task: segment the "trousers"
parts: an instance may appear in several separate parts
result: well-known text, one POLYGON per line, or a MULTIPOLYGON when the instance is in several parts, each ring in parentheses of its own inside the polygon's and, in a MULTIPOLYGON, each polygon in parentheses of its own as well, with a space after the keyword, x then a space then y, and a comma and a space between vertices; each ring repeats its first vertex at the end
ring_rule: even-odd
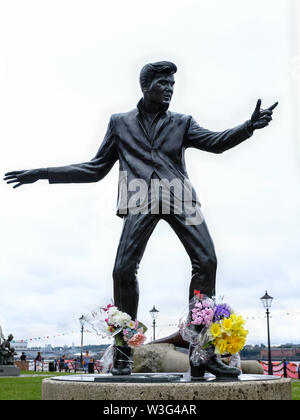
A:
POLYGON ((114 300, 115 304, 120 310, 129 314, 133 319, 137 319, 137 314, 139 298, 139 288, 137 276, 138 269, 148 241, 158 222, 162 219, 166 221, 172 228, 183 245, 191 260, 192 272, 189 290, 189 300, 194 296, 194 290, 199 290, 204 294, 210 297, 215 294, 215 286, 217 263, 214 245, 210 235, 205 221, 196 225, 187 225, 184 214, 129 214, 124 217, 123 227, 113 271, 114 291, 114 300))

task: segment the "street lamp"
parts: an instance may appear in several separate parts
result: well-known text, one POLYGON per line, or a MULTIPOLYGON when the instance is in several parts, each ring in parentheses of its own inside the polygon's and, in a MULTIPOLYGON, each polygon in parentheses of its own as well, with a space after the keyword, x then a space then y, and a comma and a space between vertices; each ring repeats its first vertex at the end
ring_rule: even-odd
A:
POLYGON ((273 371, 272 364, 271 355, 270 336, 269 316, 270 313, 269 310, 271 307, 273 299, 273 297, 269 296, 267 292, 268 291, 266 291, 264 296, 260 298, 261 301, 263 305, 266 310, 267 320, 268 343, 268 373, 269 375, 273 375, 273 371))
POLYGON ((82 368, 83 364, 83 339, 84 325, 85 321, 84 319, 84 315, 82 315, 79 319, 79 320, 81 327, 81 350, 80 365, 82 368))
POLYGON ((153 306, 152 310, 149 311, 151 316, 153 320, 153 341, 155 341, 155 333, 156 319, 159 311, 154 307, 156 306, 153 306))

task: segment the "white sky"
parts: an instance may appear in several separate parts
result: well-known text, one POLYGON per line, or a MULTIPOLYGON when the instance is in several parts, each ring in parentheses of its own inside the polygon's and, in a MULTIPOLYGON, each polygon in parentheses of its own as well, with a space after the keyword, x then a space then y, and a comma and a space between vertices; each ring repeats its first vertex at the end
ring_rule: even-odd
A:
MULTIPOLYGON (((217 290, 238 311, 248 317, 249 343, 266 342, 266 323, 259 299, 267 289, 274 298, 271 325, 272 343, 300 342, 299 320, 300 238, 299 216, 300 144, 297 132, 297 81, 300 74, 296 40, 296 17, 293 2, 288 0, 194 0, 151 0, 116 0, 110 2, 87 0, 0 0, 0 107, 1 171, 61 165, 86 161, 94 156, 104 135, 110 114, 133 109, 140 97, 138 77, 141 66, 150 61, 171 60, 177 64, 176 85, 171 110, 193 115, 200 124, 213 130, 226 129, 249 119, 259 97, 266 107, 278 100, 280 104, 274 113, 272 126, 258 132, 248 141, 220 156, 190 149, 186 155, 187 170, 198 193, 219 259, 217 290)), ((6 333, 13 333, 17 339, 69 334, 49 341, 54 345, 79 343, 79 316, 112 298, 112 270, 123 221, 115 216, 118 170, 117 164, 107 177, 98 184, 64 185, 49 185, 44 181, 15 190, 1 182, 0 320, 6 333)), ((140 267, 140 300, 139 319, 150 326, 151 320, 148 312, 154 304, 159 309, 158 336, 167 335, 177 329, 167 325, 176 323, 186 308, 191 269, 189 260, 181 244, 169 226, 161 221, 151 238, 140 267)), ((102 342, 93 336, 85 334, 85 343, 102 342)), ((38 340, 33 344, 45 344, 48 340, 38 340)))

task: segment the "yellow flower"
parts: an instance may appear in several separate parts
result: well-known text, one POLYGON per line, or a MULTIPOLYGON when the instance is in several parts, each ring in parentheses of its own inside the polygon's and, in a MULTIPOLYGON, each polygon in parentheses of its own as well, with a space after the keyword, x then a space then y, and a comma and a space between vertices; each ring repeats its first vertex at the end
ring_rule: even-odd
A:
POLYGON ((228 338, 227 347, 227 351, 232 354, 234 354, 240 352, 243 348, 245 344, 245 338, 238 337, 238 336, 233 335, 229 337, 228 338))
POLYGON ((241 316, 236 316, 236 318, 234 320, 234 324, 235 328, 239 328, 243 326, 245 323, 245 322, 241 316))
POLYGON ((223 318, 222 325, 222 330, 227 333, 231 333, 232 328, 233 324, 232 319, 230 318, 225 318, 224 320, 223 318))
POLYGON ((211 335, 215 338, 219 337, 221 334, 221 328, 219 324, 217 323, 213 323, 211 326, 210 331, 211 335))
POLYGON ((227 352, 227 340, 222 338, 223 339, 216 339, 215 344, 215 349, 217 354, 223 354, 227 352))
POLYGON ((243 327, 239 332, 239 336, 246 339, 247 335, 248 335, 249 331, 244 329, 243 327))

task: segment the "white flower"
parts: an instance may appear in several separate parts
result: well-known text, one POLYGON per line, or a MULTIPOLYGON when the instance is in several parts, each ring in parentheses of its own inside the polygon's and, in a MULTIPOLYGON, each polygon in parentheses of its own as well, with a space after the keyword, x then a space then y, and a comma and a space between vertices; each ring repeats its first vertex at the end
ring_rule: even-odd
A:
POLYGON ((112 307, 108 309, 107 313, 108 317, 113 316, 119 313, 120 312, 117 307, 112 307))
POLYGON ((120 326, 124 327, 128 326, 127 325, 131 320, 131 319, 130 315, 124 312, 122 312, 120 318, 120 326))
POLYGON ((110 324, 118 324, 119 319, 121 315, 121 312, 115 307, 113 307, 109 309, 107 313, 107 316, 110 324))
POLYGON ((119 311, 116 307, 113 307, 108 310, 107 315, 108 319, 110 324, 114 324, 116 326, 126 327, 129 321, 130 322, 131 321, 131 317, 127 313, 119 311))
POLYGON ((127 324, 127 326, 131 329, 135 329, 135 322, 132 320, 130 320, 127 324))

